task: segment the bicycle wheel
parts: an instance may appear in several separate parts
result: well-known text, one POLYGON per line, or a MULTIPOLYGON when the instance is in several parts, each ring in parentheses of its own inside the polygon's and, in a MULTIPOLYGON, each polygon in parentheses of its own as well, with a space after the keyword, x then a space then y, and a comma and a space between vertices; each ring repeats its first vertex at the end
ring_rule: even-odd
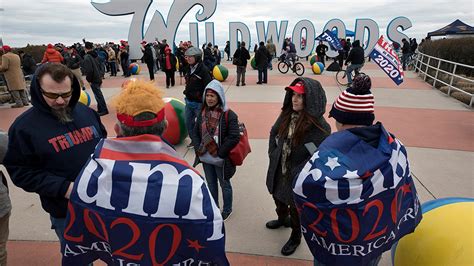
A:
POLYGON ((348 83, 345 70, 343 69, 339 70, 336 74, 336 80, 339 85, 343 86, 347 86, 348 84, 348 83))
POLYGON ((295 62, 294 69, 293 67, 295 73, 299 76, 302 76, 304 74, 305 70, 305 69, 302 63, 298 62, 296 64, 295 62))
POLYGON ((286 74, 288 72, 289 68, 288 64, 285 63, 287 62, 280 62, 278 65, 278 69, 282 74, 286 74))

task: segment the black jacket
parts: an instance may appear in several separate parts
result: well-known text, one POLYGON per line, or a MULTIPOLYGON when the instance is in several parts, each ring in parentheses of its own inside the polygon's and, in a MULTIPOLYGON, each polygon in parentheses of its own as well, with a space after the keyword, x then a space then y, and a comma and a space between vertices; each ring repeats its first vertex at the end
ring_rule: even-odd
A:
POLYGON ((255 60, 257 68, 262 69, 262 68, 264 69, 268 67, 268 62, 270 61, 271 57, 270 53, 268 51, 265 46, 260 46, 257 51, 255 55, 255 60))
POLYGON ((175 72, 176 70, 176 68, 177 60, 175 55, 171 53, 170 55, 170 59, 171 69, 165 69, 166 67, 166 54, 162 56, 161 65, 163 72, 170 71, 175 72))
POLYGON ((204 90, 206 86, 212 79, 209 71, 207 67, 201 62, 199 62, 197 67, 195 71, 191 73, 192 66, 189 66, 188 72, 187 72, 185 77, 186 81, 185 89, 183 93, 189 101, 196 102, 202 102, 202 97, 204 90))
POLYGON ((68 68, 73 69, 77 69, 80 67, 82 62, 82 58, 78 55, 71 55, 67 53, 64 57, 65 61, 66 64, 68 68))
POLYGON ((406 42, 403 42, 402 50, 402 54, 409 54, 411 52, 411 48, 410 45, 408 41, 404 41, 406 42))
POLYGON ((364 64, 365 60, 364 54, 364 50, 361 46, 360 48, 360 43, 357 39, 353 44, 353 47, 349 52, 348 56, 346 60, 346 64, 348 64, 350 62, 353 64, 364 64))
MULTIPOLYGON (((325 120, 323 116, 327 102, 324 90, 318 81, 308 78, 297 78, 292 83, 293 87, 297 82, 302 81, 305 86, 305 93, 306 103, 311 103, 305 107, 308 113, 313 116, 318 123, 319 127, 312 125, 305 135, 302 144, 292 147, 289 159, 289 165, 290 177, 294 179, 312 155, 304 145, 311 142, 317 147, 330 134, 331 130, 330 126, 325 120), (320 126, 324 131, 319 128, 320 126)), ((268 191, 272 194, 274 193, 275 178, 277 178, 277 171, 281 171, 281 158, 284 139, 277 136, 283 118, 279 116, 271 129, 269 140, 268 154, 269 156, 269 167, 268 167, 266 183, 268 191)), ((287 91, 285 97, 282 109, 291 108, 292 95, 292 91, 287 91)))
POLYGON ((251 59, 250 58, 250 55, 248 50, 244 47, 239 47, 235 52, 233 56, 233 58, 238 58, 239 60, 239 64, 236 66, 247 66, 247 60, 251 59))
POLYGON ((36 69, 36 63, 32 56, 28 54, 24 54, 22 59, 21 62, 23 71, 25 75, 33 75, 36 69))
MULTIPOLYGON (((221 84, 214 80, 210 85, 213 90, 217 92, 221 100, 221 105, 224 111, 221 116, 219 122, 218 149, 218 156, 224 160, 223 171, 223 177, 227 180, 231 178, 236 172, 236 166, 232 164, 231 160, 229 158, 229 153, 238 143, 240 139, 240 134, 237 114, 227 107, 224 94, 224 89, 221 84), (226 116, 226 111, 227 113, 227 119, 226 116)), ((197 117, 192 137, 191 135, 192 141, 195 145, 193 150, 197 151, 201 142, 202 115, 200 113, 197 117)), ((198 156, 196 156, 194 166, 201 162, 200 161, 198 156)), ((203 107, 205 104, 203 98, 203 107)))
POLYGON ((86 80, 90 83, 102 83, 102 78, 97 59, 98 57, 95 51, 89 51, 85 56, 82 64, 83 72, 86 77, 86 80))
POLYGON ((318 56, 325 56, 326 54, 327 49, 328 51, 328 46, 327 46, 323 44, 319 44, 316 48, 316 52, 318 56))
POLYGON ((153 51, 151 50, 155 48, 152 47, 152 44, 148 44, 145 46, 144 53, 143 51, 144 55, 143 58, 146 64, 154 64, 153 51))
POLYGON ((16 119, 9 129, 9 139, 8 149, 4 162, 14 184, 28 192, 34 192, 39 194, 43 209, 56 218, 62 218, 66 216, 68 200, 64 196, 69 186, 76 178, 94 150, 100 139, 106 137, 107 133, 97 113, 92 109, 78 102, 81 90, 78 80, 74 77, 72 88, 73 92, 69 103, 74 121, 64 124, 60 123, 54 115, 41 94, 39 82, 34 75, 31 85, 31 94, 33 107, 26 111, 16 119))

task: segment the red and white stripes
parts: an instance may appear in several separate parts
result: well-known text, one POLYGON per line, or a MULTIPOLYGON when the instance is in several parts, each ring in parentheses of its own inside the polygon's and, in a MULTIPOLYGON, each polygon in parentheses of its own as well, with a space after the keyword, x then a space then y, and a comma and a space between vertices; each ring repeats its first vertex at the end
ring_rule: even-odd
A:
POLYGON ((374 113, 374 98, 373 94, 369 94, 359 95, 353 94, 346 91, 343 91, 338 97, 335 102, 334 105, 335 108, 341 111, 348 112, 357 112, 374 113))

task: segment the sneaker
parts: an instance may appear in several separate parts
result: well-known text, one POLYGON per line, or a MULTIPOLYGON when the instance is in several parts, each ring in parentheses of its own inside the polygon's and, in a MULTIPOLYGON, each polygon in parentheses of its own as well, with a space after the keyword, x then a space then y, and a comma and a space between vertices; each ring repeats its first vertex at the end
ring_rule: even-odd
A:
POLYGON ((240 86, 238 82, 236 85, 236 86, 240 86))
POLYGON ((11 108, 21 108, 24 106, 22 105, 14 104, 16 105, 12 105, 11 108))
POLYGON ((224 221, 225 221, 231 216, 232 212, 232 211, 228 212, 222 212, 221 214, 224 221))
POLYGON ((258 82, 255 84, 262 84, 262 82, 258 82))
POLYGON ((242 83, 242 86, 246 86, 246 84, 244 83, 242 83))

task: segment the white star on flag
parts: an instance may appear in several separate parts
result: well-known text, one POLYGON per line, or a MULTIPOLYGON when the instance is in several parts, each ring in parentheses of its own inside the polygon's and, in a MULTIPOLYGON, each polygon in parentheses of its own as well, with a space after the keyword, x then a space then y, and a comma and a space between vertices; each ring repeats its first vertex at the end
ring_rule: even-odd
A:
POLYGON ((341 165, 338 162, 338 157, 333 157, 335 158, 329 157, 328 156, 328 161, 325 165, 331 168, 331 170, 333 170, 337 167, 341 165))
POLYGON ((357 174, 357 170, 353 171, 346 170, 346 174, 343 177, 350 179, 355 179, 359 178, 359 175, 357 174))
POLYGON ((311 163, 315 164, 314 163, 315 161, 320 158, 319 155, 319 151, 316 151, 313 155, 311 159, 311 163))

